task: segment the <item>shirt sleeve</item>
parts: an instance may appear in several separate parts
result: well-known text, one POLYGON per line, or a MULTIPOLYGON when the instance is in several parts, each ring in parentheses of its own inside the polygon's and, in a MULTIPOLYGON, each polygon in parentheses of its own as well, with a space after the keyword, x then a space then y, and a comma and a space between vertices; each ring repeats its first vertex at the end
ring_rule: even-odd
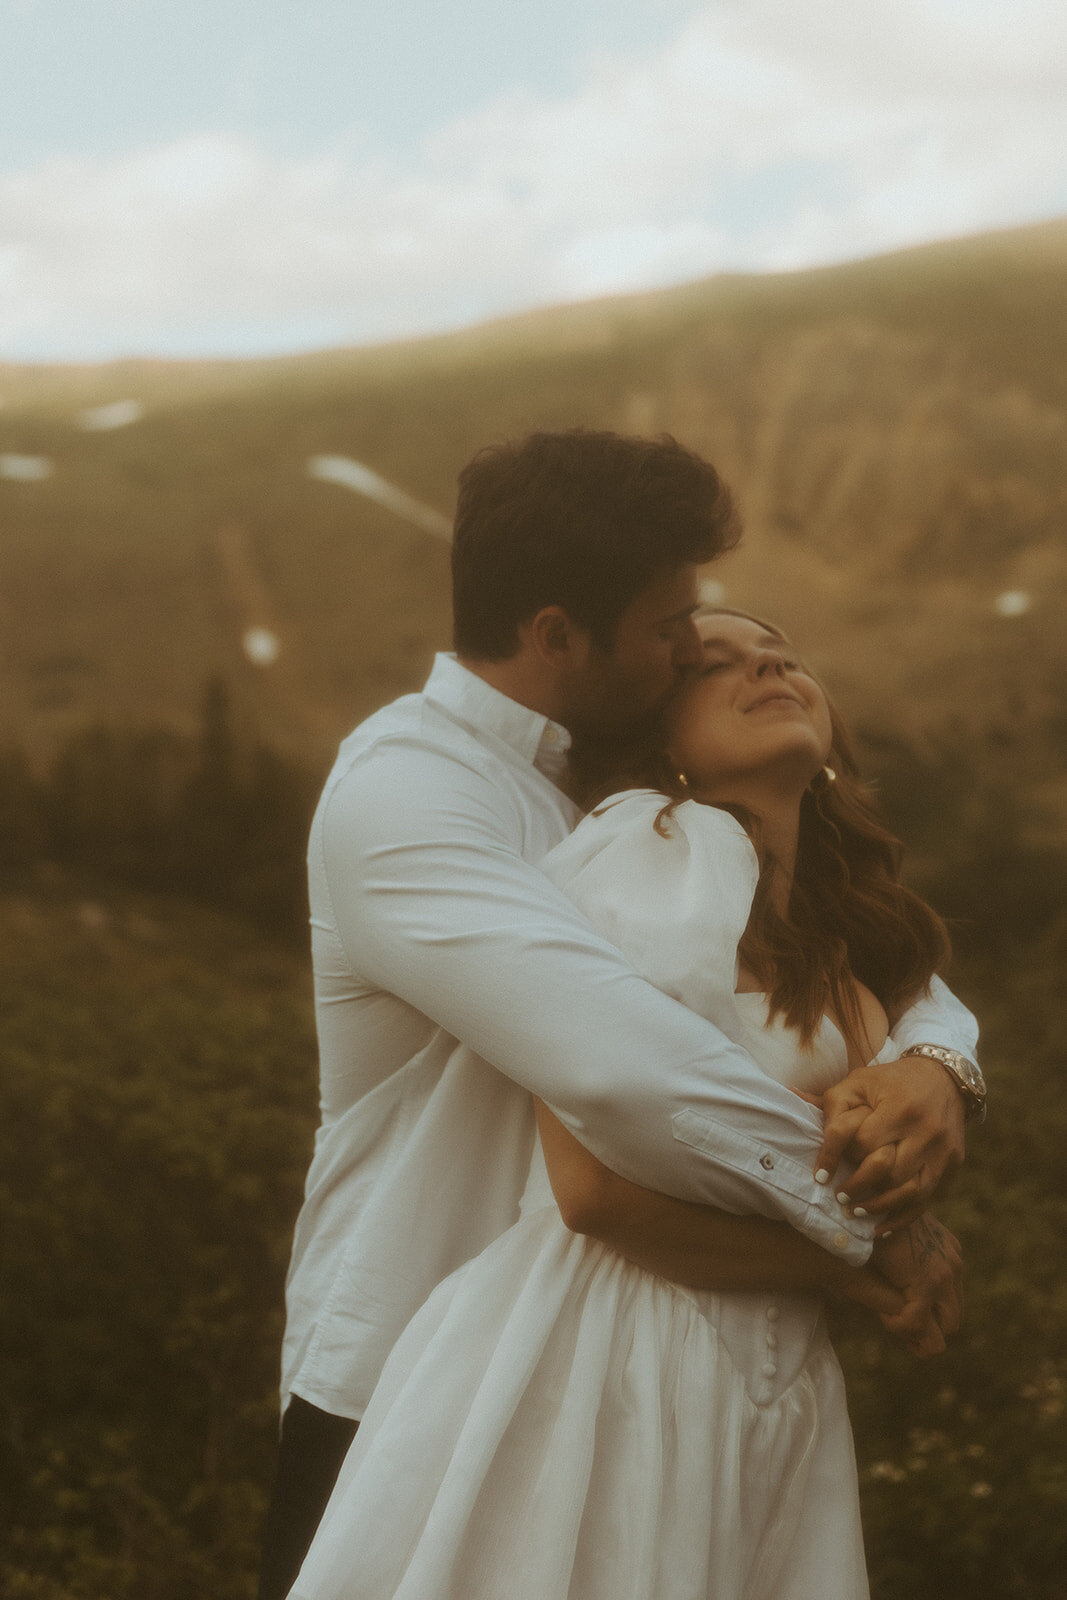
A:
POLYGON ((362 982, 397 995, 550 1105, 588 1148, 611 1169, 645 1187, 729 1210, 780 1218, 845 1260, 861 1264, 871 1253, 873 1221, 849 1217, 812 1172, 821 1139, 820 1114, 763 1073, 747 1053, 711 1023, 647 981, 547 876, 521 856, 521 821, 511 799, 489 776, 450 757, 397 742, 362 753, 324 800, 319 847, 335 923, 353 972, 362 982))
POLYGON ((957 1051, 972 1061, 976 1061, 979 1032, 976 1019, 940 978, 935 975, 927 993, 914 1002, 893 1025, 893 1037, 901 1051, 917 1044, 926 1043, 957 1051))

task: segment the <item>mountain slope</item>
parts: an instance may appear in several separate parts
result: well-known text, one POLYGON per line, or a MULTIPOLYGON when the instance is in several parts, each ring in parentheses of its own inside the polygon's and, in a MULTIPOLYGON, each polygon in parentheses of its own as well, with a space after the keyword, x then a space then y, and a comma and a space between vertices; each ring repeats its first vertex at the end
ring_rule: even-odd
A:
POLYGON ((1067 309, 1067 222, 1057 222, 815 271, 761 277, 725 276, 671 290, 540 311, 451 335, 398 345, 251 362, 129 362, 97 367, 0 368, 0 456, 43 461, 47 477, 0 477, 0 681, 8 733, 44 755, 67 732, 101 718, 189 727, 205 675, 220 670, 232 681, 246 717, 270 741, 320 763, 354 718, 421 679, 433 649, 448 645, 447 547, 380 506, 307 474, 312 456, 347 455, 447 516, 459 466, 483 442, 532 428, 583 425, 672 432, 714 460, 737 490, 749 529, 744 547, 715 573, 734 603, 765 609, 791 628, 854 716, 916 739, 951 726, 1010 740, 1035 781, 1056 786, 1048 741, 1062 739, 1067 657, 1060 620, 1067 581, 1067 309), (124 428, 78 425, 83 411, 135 399, 144 413, 124 428), (269 634, 274 660, 249 661, 243 641, 253 627, 269 634))

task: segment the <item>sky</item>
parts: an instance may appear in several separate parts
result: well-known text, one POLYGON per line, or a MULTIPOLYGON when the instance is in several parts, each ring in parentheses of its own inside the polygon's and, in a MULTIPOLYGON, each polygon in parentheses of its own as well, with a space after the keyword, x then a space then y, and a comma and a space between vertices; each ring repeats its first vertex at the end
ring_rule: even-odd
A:
POLYGON ((725 270, 778 271, 867 256, 918 242, 1067 215, 1067 5, 1054 0, 726 0, 251 0, 0 0, 0 361, 97 360, 129 355, 252 355, 416 336, 539 305, 675 283, 725 270))

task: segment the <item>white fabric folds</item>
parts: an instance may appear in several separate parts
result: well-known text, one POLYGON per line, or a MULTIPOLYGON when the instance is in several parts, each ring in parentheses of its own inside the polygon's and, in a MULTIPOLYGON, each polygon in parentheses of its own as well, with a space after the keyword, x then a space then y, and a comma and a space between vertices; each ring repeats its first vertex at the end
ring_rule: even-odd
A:
POLYGON ((799 1377, 767 1406, 756 1405, 720 1338, 691 1296, 565 1229, 557 1212, 536 1211, 438 1289, 396 1346, 357 1436, 291 1600, 699 1600, 858 1600, 867 1594, 851 1446, 840 1371, 821 1327, 799 1377))
MULTIPOLYGON (((558 1213, 538 1146, 516 1224, 438 1286, 404 1331, 387 1361, 294 1590, 296 1600, 867 1600, 855 1462, 840 1368, 829 1342, 818 1295, 691 1292, 635 1267, 598 1242, 569 1233, 558 1213)), ((665 838, 652 828, 662 797, 634 793, 580 827, 547 864, 547 870, 641 970, 744 1046, 769 1077, 804 1088, 826 1085, 846 1071, 845 1041, 827 1024, 807 1052, 781 1023, 769 1027, 760 996, 734 997, 734 956, 755 883, 755 860, 743 830, 725 814, 686 805, 665 838)))

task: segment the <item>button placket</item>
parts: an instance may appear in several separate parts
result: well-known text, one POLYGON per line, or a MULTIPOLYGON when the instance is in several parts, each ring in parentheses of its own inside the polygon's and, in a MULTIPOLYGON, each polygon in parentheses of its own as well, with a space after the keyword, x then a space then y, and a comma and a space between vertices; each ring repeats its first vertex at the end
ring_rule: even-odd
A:
POLYGON ((778 1335, 776 1325, 780 1318, 780 1307, 773 1302, 765 1306, 766 1327, 765 1332, 765 1358, 759 1368, 761 1378, 768 1384, 777 1376, 778 1370, 777 1357, 778 1335))

